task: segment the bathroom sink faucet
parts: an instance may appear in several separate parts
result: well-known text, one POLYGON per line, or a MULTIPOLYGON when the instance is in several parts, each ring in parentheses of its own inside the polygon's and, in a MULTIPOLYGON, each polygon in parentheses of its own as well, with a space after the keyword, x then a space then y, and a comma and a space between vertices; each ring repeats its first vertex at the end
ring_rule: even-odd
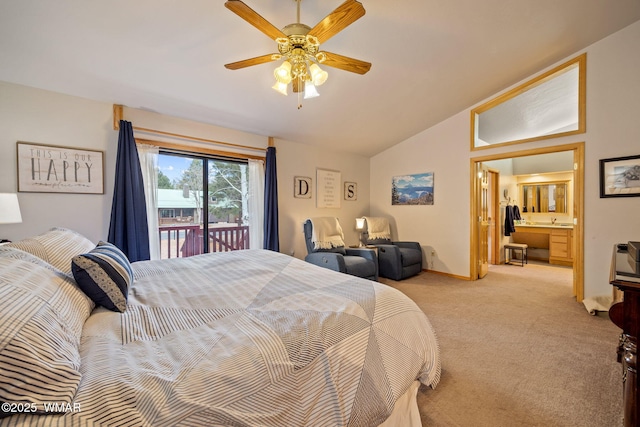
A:
POLYGON ((551 222, 553 226, 554 225, 557 219, 558 218, 551 218, 551 222))

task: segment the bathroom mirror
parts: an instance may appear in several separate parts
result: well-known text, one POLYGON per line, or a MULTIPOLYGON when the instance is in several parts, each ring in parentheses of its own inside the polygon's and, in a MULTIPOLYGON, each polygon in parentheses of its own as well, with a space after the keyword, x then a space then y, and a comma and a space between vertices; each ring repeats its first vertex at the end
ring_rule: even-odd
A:
POLYGON ((521 143, 581 133, 585 133, 586 127, 585 95, 586 91, 586 53, 577 57, 493 99, 471 111, 471 151, 503 145, 521 143))
POLYGON ((557 214, 567 213, 567 182, 545 182, 543 183, 533 183, 519 184, 520 208, 523 213, 559 213, 557 214))

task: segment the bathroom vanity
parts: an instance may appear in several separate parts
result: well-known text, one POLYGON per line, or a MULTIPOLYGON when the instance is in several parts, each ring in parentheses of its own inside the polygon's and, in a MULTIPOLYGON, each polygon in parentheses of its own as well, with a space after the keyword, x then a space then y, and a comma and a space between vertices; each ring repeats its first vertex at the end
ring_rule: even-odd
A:
MULTIPOLYGON (((513 243, 526 243, 530 249, 548 249, 548 258, 539 258, 537 259, 547 260, 551 264, 573 266, 573 225, 565 223, 534 223, 518 224, 515 225, 515 232, 511 234, 513 243)), ((535 255, 534 257, 529 259, 536 259, 535 255)))

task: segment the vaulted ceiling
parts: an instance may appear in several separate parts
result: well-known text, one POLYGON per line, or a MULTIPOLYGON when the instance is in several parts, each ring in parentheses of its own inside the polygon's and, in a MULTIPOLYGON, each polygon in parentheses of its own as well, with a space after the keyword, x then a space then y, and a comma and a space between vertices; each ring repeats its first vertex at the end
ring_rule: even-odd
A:
MULTIPOLYGON (((224 7, 224 0, 122 0, 100 1, 72 0, 5 0, 0 3, 0 80, 127 106, 269 136, 371 156, 422 131, 640 19, 640 0, 403 0, 397 1, 361 0, 367 14, 322 45, 322 49, 373 63, 370 71, 363 76, 328 67, 329 79, 319 90, 321 97, 304 101, 299 111, 295 95, 283 96, 271 89, 276 62, 233 71, 224 68, 224 64, 277 51, 276 43, 224 7)), ((292 0, 244 0, 246 4, 279 28, 296 21, 296 3, 292 0)), ((313 26, 341 4, 342 0, 302 0, 300 22, 313 26)))

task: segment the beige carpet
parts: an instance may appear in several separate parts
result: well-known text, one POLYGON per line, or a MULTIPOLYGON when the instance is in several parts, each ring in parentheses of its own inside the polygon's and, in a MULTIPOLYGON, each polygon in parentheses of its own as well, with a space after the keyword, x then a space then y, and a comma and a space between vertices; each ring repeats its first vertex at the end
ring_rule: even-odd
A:
POLYGON ((509 265, 491 266, 488 276, 473 283, 427 272, 400 282, 384 279, 380 280, 398 289, 414 300, 429 317, 439 339, 443 364, 443 376, 436 390, 422 386, 417 397, 424 426, 620 426, 622 420, 621 365, 616 362, 616 349, 620 330, 609 320, 606 312, 593 316, 571 296, 572 269, 539 263, 531 263, 523 267, 509 265))

